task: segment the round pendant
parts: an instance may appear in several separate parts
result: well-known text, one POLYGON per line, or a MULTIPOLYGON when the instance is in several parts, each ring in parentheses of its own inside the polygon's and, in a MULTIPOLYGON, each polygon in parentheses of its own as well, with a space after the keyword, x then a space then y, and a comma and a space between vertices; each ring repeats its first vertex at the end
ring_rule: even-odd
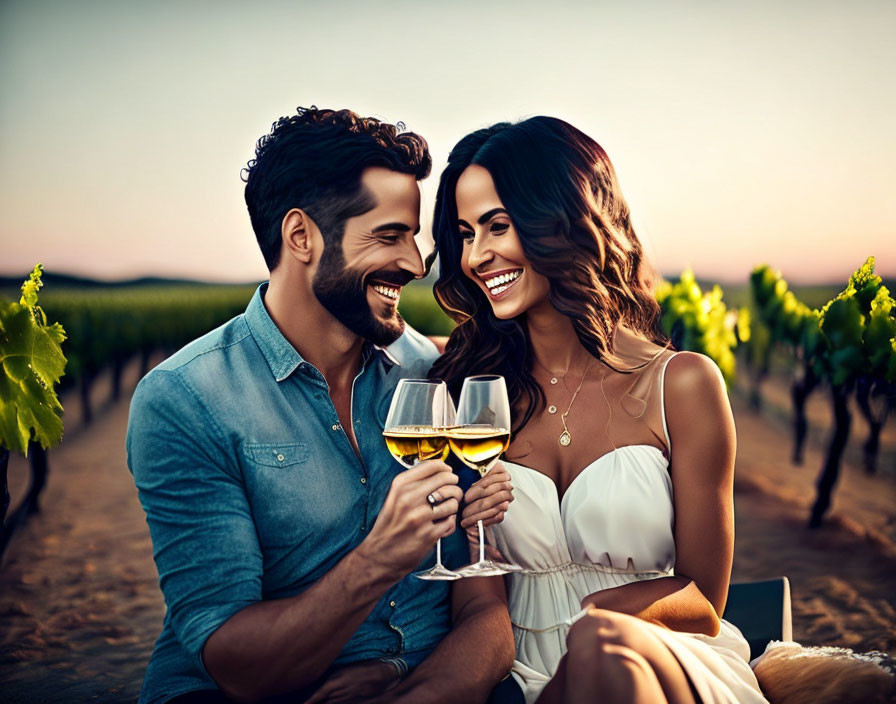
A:
POLYGON ((563 447, 568 446, 571 442, 571 437, 568 431, 564 431, 559 438, 559 442, 563 447))
POLYGON ((557 410, 557 407, 553 405, 550 405, 548 408, 548 412, 551 414, 556 414, 557 410))
POLYGON ((557 377, 553 377, 550 382, 552 385, 556 385, 558 383, 558 379, 557 377))

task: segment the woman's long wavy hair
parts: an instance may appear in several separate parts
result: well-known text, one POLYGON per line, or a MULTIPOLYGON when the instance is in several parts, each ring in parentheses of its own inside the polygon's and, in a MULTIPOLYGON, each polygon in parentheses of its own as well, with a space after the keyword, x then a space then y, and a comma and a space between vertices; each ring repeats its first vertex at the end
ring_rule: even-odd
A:
POLYGON ((614 352, 613 339, 620 324, 660 346, 668 343, 659 326, 659 307, 652 292, 654 275, 646 263, 611 162, 601 146, 566 121, 541 115, 518 123, 500 123, 467 135, 455 146, 441 176, 435 208, 433 231, 440 262, 440 274, 434 289, 439 304, 457 323, 442 357, 435 363, 430 376, 445 379, 456 396, 466 375, 485 373, 504 375, 516 419, 514 430, 520 430, 545 402, 545 394, 531 373, 532 353, 523 315, 506 321, 496 318, 484 293, 460 268, 463 241, 459 234, 455 191, 460 174, 473 163, 486 168, 494 180, 495 188, 518 233, 524 254, 536 272, 548 278, 551 302, 558 311, 570 318, 581 344, 598 360, 618 371, 633 371, 614 352))

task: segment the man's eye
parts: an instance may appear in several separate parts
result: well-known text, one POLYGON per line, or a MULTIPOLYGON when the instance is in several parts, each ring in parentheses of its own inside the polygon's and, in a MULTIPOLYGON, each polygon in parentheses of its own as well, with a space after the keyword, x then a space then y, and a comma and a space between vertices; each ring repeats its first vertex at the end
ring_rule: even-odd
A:
POLYGON ((380 239, 384 242, 391 244, 397 243, 401 237, 398 235, 380 235, 380 239))

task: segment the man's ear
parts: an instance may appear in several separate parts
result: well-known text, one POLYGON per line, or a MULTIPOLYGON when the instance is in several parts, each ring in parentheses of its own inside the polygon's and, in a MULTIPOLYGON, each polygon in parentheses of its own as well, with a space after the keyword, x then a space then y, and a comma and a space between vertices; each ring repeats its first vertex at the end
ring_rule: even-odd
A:
POLYGON ((285 255, 289 255, 307 264, 313 261, 316 226, 306 212, 298 208, 294 208, 287 212, 281 223, 281 236, 285 255))

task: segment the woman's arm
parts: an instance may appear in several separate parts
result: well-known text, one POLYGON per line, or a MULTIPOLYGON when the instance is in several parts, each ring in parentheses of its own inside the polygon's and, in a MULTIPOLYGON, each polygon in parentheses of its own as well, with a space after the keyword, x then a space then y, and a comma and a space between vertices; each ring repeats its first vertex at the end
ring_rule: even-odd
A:
POLYGON ((733 480, 736 443, 734 422, 721 374, 713 362, 703 355, 685 352, 677 355, 669 362, 665 376, 665 410, 671 445, 671 473, 675 514, 676 576, 626 585, 590 595, 582 601, 583 606, 591 605, 630 614, 665 625, 671 629, 716 635, 726 601, 733 555, 733 480))

